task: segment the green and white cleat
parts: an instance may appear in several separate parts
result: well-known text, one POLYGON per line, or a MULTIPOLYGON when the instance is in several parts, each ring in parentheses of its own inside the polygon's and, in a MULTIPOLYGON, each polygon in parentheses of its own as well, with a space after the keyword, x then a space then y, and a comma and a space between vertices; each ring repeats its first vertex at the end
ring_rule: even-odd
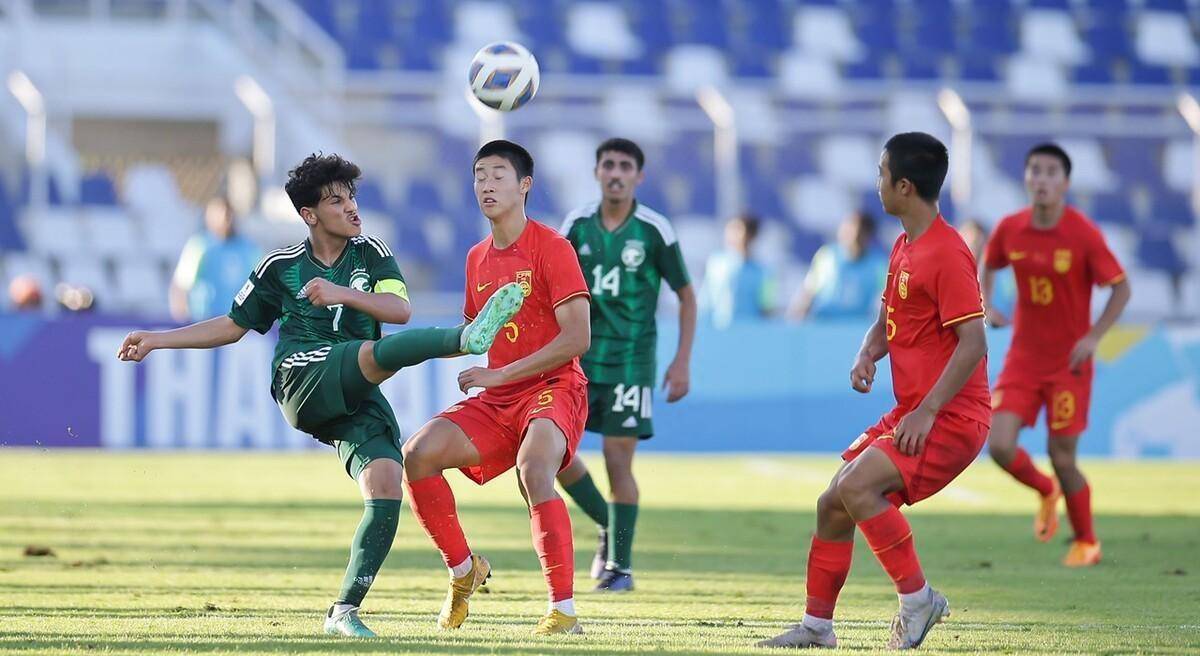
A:
POLYGON ((378 636, 363 624, 358 614, 358 607, 354 607, 339 613, 335 614, 332 606, 324 623, 324 633, 331 635, 338 635, 356 638, 374 638, 378 636))
POLYGON ((500 330, 516 315, 523 303, 525 297, 518 283, 509 283, 497 289, 489 298, 474 320, 465 326, 460 337, 460 349, 463 353, 478 354, 487 353, 500 330))

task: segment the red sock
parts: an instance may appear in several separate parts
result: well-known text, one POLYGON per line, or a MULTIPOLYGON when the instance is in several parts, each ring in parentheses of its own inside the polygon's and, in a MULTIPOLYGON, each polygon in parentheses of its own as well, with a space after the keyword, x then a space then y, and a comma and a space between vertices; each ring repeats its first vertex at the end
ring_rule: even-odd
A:
POLYGON ((1037 469, 1029 455, 1023 448, 1017 447, 1014 459, 1004 469, 1018 481, 1027 486, 1034 489, 1043 497, 1050 495, 1053 490, 1053 479, 1037 469))
POLYGON ((1097 541, 1094 531, 1090 499, 1090 486, 1085 484, 1083 488, 1066 496, 1066 502, 1067 512, 1075 534, 1075 540, 1093 544, 1097 541))
POLYGON ((562 601, 573 597, 574 554, 571 523, 565 502, 560 497, 533 506, 530 511, 533 545, 540 561, 550 594, 551 601, 562 601))
POLYGON ((457 515, 454 497, 451 489, 444 477, 439 474, 412 482, 406 480, 410 505, 419 522, 441 553, 448 568, 452 568, 469 558, 471 553, 457 515))
POLYGON ((832 619, 838 595, 845 582, 851 568, 853 545, 853 540, 846 542, 833 542, 821 540, 814 535, 808 557, 806 587, 807 589, 806 614, 825 619, 832 619))
POLYGON ((906 594, 919 591, 925 584, 925 579, 916 553, 910 525, 897 508, 891 506, 886 510, 857 524, 884 569, 894 582, 899 593, 906 594))

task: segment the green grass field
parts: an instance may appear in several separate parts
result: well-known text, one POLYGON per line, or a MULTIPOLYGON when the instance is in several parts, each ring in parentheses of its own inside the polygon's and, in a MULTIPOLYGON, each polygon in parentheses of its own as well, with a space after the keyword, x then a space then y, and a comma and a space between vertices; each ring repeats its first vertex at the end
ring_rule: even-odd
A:
MULTIPOLYGON (((587 633, 550 640, 527 635, 546 604, 543 584, 530 543, 527 517, 511 474, 479 489, 453 473, 461 517, 474 549, 490 557, 496 572, 487 593, 476 596, 467 626, 450 634, 434 626, 447 578, 439 557, 406 509, 395 546, 367 602, 364 618, 383 638, 357 643, 320 635, 321 617, 340 584, 348 543, 362 506, 331 452, 290 455, 233 453, 213 455, 127 454, 3 450, 0 459, 0 652, 21 654, 302 653, 754 653, 750 645, 798 619, 803 606, 805 561, 815 498, 838 464, 833 456, 644 456, 637 465, 644 498, 635 556, 638 590, 626 596, 592 596, 586 574, 595 534, 581 514, 576 514, 578 607, 587 633), (55 556, 25 556, 28 545, 50 547, 55 556)), ((1200 638, 1200 463, 1088 462, 1106 559, 1100 567, 1072 572, 1057 565, 1066 545, 1034 543, 1030 528, 1034 497, 982 460, 940 496, 909 511, 926 574, 950 599, 954 616, 933 631, 924 648, 928 652, 1199 653, 1200 638)), ((860 538, 853 572, 840 600, 837 624, 842 648, 873 652, 884 644, 896 602, 890 583, 860 538)))

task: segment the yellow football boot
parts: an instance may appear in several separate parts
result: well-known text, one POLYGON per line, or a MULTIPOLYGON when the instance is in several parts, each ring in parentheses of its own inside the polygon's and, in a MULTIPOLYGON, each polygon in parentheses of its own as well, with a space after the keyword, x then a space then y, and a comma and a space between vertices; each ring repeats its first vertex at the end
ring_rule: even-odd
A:
POLYGON ((1076 568, 1093 566, 1099 563, 1102 557, 1100 542, 1090 543, 1078 541, 1074 541, 1062 562, 1063 565, 1070 568, 1076 568))
POLYGON ((483 556, 471 554, 472 568, 465 576, 457 578, 452 578, 444 604, 438 617, 438 626, 442 629, 456 629, 460 627, 469 615, 468 602, 470 597, 491 575, 490 563, 483 556))
POLYGON ((568 615, 559 610, 555 609, 540 619, 533 633, 535 635, 544 636, 558 634, 579 634, 584 632, 576 616, 568 615))

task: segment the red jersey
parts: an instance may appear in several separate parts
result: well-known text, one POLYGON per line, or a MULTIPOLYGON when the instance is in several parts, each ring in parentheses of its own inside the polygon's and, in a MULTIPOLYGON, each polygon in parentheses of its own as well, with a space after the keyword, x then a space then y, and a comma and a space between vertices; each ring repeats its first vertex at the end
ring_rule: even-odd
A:
MULTIPOLYGON (((962 237, 939 215, 927 231, 911 242, 902 233, 892 249, 883 299, 887 316, 886 331, 895 398, 898 404, 894 412, 902 416, 918 406, 940 377, 958 343, 958 338, 953 328, 957 323, 984 316, 974 259, 962 237)), ((990 426, 991 411, 985 357, 955 396, 941 408, 941 412, 951 412, 990 426)))
MULTIPOLYGON (((536 352, 555 338, 560 332, 554 308, 570 299, 590 295, 572 245, 555 230, 530 219, 514 244, 502 249, 495 248, 491 235, 474 246, 467 255, 464 315, 470 321, 498 287, 511 282, 519 283, 525 295, 525 301, 516 315, 501 331, 488 353, 488 368, 499 368, 536 352)), ((572 379, 587 384, 577 357, 554 369, 529 378, 486 390, 480 395, 485 399, 500 401, 515 399, 544 380, 557 377, 566 381, 572 379)))
POLYGON ((1090 220, 1077 210, 1068 206, 1057 224, 1050 229, 1039 229, 1032 224, 1032 210, 1028 208, 1002 219, 988 241, 984 259, 988 269, 998 269, 1012 265, 1018 289, 1013 338, 1005 363, 1004 373, 1038 377, 1065 371, 1069 365, 1069 355, 1075 344, 1091 329, 1091 298, 1093 286, 1115 284, 1124 278, 1124 271, 1107 246, 1102 234, 1090 220))

